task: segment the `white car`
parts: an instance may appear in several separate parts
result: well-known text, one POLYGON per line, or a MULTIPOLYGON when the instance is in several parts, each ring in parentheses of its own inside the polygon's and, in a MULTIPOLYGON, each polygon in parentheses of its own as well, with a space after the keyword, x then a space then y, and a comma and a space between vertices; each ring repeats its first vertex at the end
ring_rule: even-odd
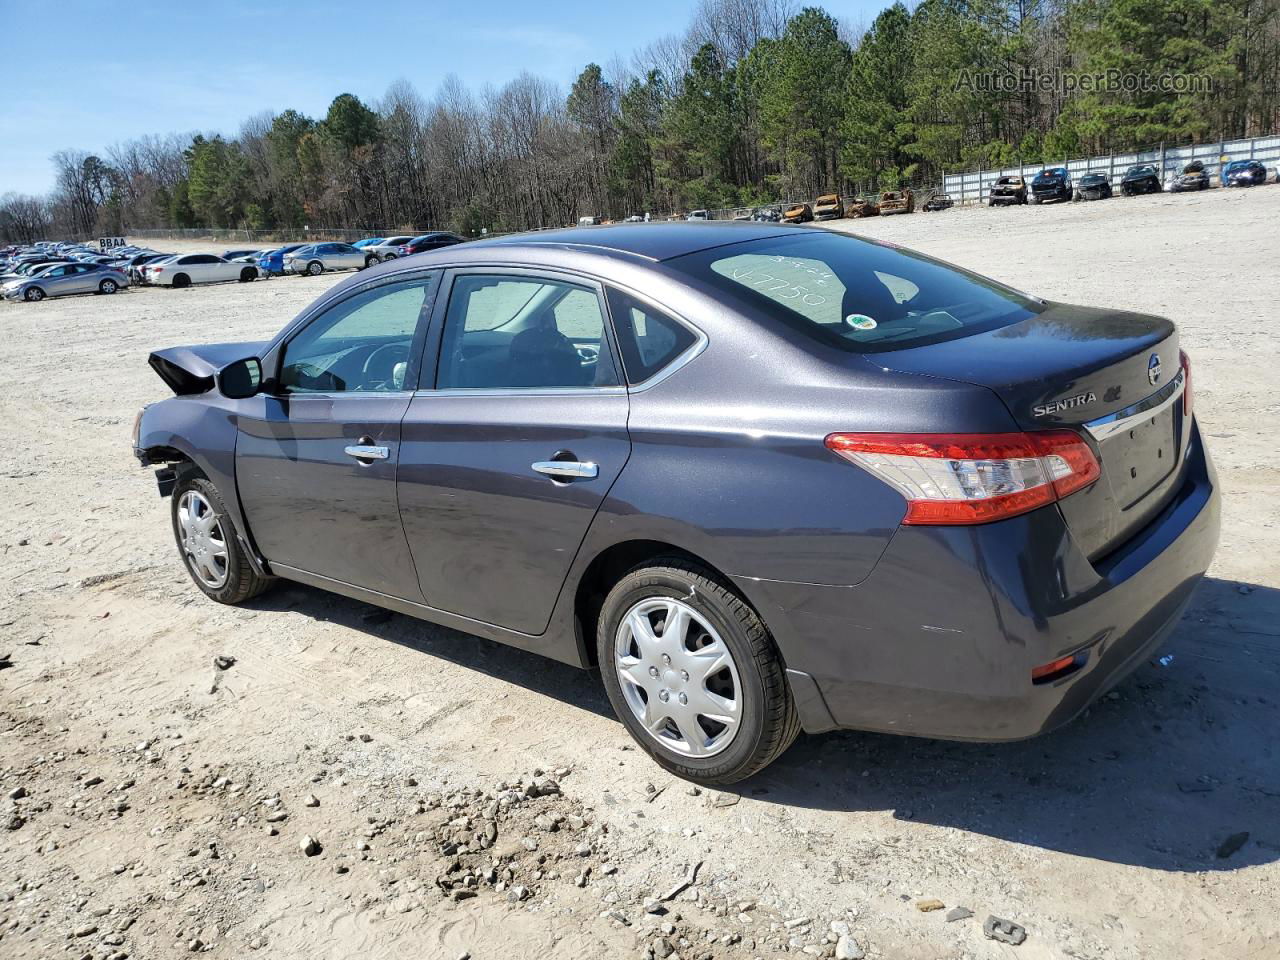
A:
POLYGON ((303 274, 314 276, 329 270, 363 269, 372 255, 349 244, 338 242, 324 242, 301 247, 285 254, 283 258, 284 273, 303 274))
POLYGON ((189 254, 147 265, 142 269, 147 283, 181 288, 196 284, 230 281, 248 282, 258 278, 259 270, 255 265, 229 261, 213 254, 189 254))
POLYGON ((362 252, 367 256, 374 256, 380 261, 394 259, 402 255, 401 247, 413 240, 415 235, 402 235, 387 238, 380 243, 364 248, 362 252))

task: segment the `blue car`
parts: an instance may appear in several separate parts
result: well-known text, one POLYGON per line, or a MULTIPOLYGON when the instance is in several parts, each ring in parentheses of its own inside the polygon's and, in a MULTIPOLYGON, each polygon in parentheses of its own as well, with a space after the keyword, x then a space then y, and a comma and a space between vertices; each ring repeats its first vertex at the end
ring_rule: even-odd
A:
POLYGON ((1241 187, 1264 184, 1266 180, 1266 168, 1261 162, 1254 160, 1240 160, 1227 163, 1221 170, 1221 180, 1222 186, 1227 187, 1237 186, 1241 187))
POLYGON ((282 276, 284 272, 284 255, 307 245, 300 243, 282 246, 258 257, 256 262, 261 271, 269 276, 282 276))

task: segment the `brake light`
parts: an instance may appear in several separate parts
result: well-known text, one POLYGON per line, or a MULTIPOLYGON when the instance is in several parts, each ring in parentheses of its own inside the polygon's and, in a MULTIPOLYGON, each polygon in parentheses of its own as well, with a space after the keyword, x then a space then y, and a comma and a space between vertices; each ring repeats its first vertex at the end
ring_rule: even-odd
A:
POLYGON ((1190 362, 1188 354, 1184 351, 1180 350, 1180 363, 1184 377, 1183 408, 1184 417, 1189 417, 1192 412, 1192 384, 1190 362))
POLYGON ((1092 484, 1101 475, 1098 461, 1083 437, 1069 429, 1043 432, 987 434, 830 434, 824 444, 837 455, 867 470, 899 491, 909 501, 903 524, 924 525, 980 524, 1012 517, 1052 503, 1092 484))

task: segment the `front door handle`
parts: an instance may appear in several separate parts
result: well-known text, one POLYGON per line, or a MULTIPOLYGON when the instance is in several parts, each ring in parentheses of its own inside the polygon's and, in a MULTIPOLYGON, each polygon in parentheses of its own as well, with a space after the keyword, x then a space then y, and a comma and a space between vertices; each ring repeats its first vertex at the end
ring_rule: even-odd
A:
POLYGON ((385 446, 379 446, 368 444, 358 444, 345 447, 344 452, 349 456, 361 461, 384 460, 389 458, 389 448, 385 446))
POLYGON ((591 479, 597 477, 599 472, 598 464, 591 462, 568 461, 542 461, 531 464, 533 471, 559 479, 591 479))

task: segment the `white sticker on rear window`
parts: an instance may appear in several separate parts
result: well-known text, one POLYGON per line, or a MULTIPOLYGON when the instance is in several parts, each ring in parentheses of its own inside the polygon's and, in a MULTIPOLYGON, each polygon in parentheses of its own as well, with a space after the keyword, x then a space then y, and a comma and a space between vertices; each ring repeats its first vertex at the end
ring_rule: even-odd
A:
POLYGON ((873 330, 878 326, 877 321, 873 318, 863 314, 858 314, 854 313, 845 317, 845 322, 851 327, 858 330, 873 330))

